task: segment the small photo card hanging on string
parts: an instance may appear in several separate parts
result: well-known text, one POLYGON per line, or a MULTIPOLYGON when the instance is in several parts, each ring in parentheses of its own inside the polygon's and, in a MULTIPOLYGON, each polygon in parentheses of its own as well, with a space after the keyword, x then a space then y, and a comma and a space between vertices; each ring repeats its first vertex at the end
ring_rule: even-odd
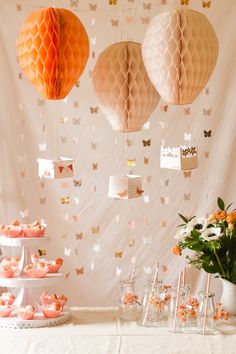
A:
POLYGON ((160 167, 163 168, 179 170, 187 170, 196 169, 198 166, 198 147, 196 146, 187 146, 171 147, 167 147, 161 146, 160 159, 160 167))
POLYGON ((72 177, 74 176, 74 166, 75 160, 70 158, 60 157, 59 158, 53 159, 45 159, 39 158, 37 159, 39 170, 38 168, 38 173, 40 178, 43 177, 52 179, 56 179, 72 177))
POLYGON ((142 189, 142 177, 138 175, 130 175, 126 174, 128 175, 118 176, 110 176, 109 181, 109 191, 108 195, 110 198, 121 199, 129 199, 141 197, 144 191, 142 189))

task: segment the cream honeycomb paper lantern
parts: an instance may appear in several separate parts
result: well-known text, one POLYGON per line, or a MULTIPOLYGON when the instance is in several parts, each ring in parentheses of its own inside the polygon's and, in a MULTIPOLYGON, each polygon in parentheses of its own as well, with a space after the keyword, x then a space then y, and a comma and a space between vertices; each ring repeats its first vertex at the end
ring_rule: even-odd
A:
POLYGON ((143 125, 149 118, 156 107, 160 99, 159 95, 155 89, 148 76, 143 61, 141 51, 141 44, 134 42, 120 42, 110 46, 103 51, 99 56, 92 74, 92 80, 95 94, 100 108, 107 118, 111 125, 113 130, 124 132, 132 132, 141 130, 143 125))
POLYGON ((188 9, 175 9, 161 14, 155 17, 148 27, 144 37, 142 48, 142 53, 145 66, 148 74, 152 82, 159 93, 162 99, 169 103, 178 105, 191 103, 195 100, 210 78, 216 65, 218 54, 218 41, 216 35, 212 26, 208 19, 201 13, 188 9))

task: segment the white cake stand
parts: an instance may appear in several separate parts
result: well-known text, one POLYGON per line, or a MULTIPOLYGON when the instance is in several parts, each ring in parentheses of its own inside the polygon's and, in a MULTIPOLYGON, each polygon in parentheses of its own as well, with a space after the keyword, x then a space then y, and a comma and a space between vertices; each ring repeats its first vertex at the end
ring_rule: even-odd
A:
POLYGON ((14 317, 2 318, 0 316, 0 327, 11 328, 31 328, 53 326, 67 322, 71 317, 70 311, 64 311, 58 318, 44 318, 40 306, 35 298, 32 288, 36 288, 50 286, 55 284, 62 278, 63 274, 61 273, 52 273, 48 274, 43 278, 29 278, 24 275, 23 270, 25 266, 31 262, 30 256, 31 254, 31 249, 49 243, 51 238, 47 236, 32 238, 9 238, 4 236, 0 236, 0 245, 10 247, 18 247, 22 248, 22 252, 17 273, 16 271, 17 277, 13 278, 0 278, 0 286, 11 288, 20 288, 19 293, 14 303, 17 307, 29 305, 35 306, 36 312, 33 320, 23 320, 14 317))

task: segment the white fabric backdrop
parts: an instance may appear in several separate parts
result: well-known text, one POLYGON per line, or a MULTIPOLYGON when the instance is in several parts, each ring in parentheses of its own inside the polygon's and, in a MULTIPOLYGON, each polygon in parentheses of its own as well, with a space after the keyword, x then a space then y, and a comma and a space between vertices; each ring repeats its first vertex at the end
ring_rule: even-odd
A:
MULTIPOLYGON (((236 177, 235 139, 236 125, 235 115, 236 109, 235 91, 236 87, 236 37, 235 30, 236 2, 232 0, 213 0, 210 8, 203 9, 201 0, 190 0, 190 7, 206 14, 212 23, 218 36, 220 49, 218 62, 214 73, 207 87, 191 106, 169 106, 167 112, 162 112, 162 101, 150 120, 150 128, 137 133, 123 134, 113 132, 102 112, 92 113, 90 108, 96 107, 96 101, 93 94, 89 72, 94 66, 98 54, 111 43, 126 39, 141 41, 148 21, 158 13, 179 5, 179 1, 120 1, 114 6, 108 5, 108 1, 80 1, 14 0, 8 1, 0 0, 0 68, 1 72, 0 91, 1 102, 0 107, 1 128, 0 133, 0 223, 7 223, 16 217, 27 223, 40 218, 46 219, 49 234, 54 238, 48 250, 48 258, 63 257, 65 261, 63 268, 66 277, 56 289, 70 297, 70 304, 90 306, 115 305, 117 301, 119 281, 129 275, 135 262, 137 266, 137 287, 140 292, 153 270, 156 259, 168 269, 160 275, 167 282, 176 282, 178 272, 185 260, 172 256, 171 249, 175 242, 173 238, 178 221, 177 212, 189 215, 196 214, 203 215, 214 210, 217 196, 221 196, 229 203, 236 200, 236 190, 234 182, 236 177), (91 50, 90 59, 80 82, 80 87, 74 87, 66 101, 43 101, 34 88, 21 73, 20 67, 17 63, 15 42, 24 19, 35 9, 54 5, 69 8, 80 17, 89 35, 91 50), (159 154, 161 143, 172 146, 190 142, 199 145, 199 168, 186 177, 182 172, 159 169, 159 154), (144 197, 137 200, 117 201, 107 198, 109 175, 117 175, 131 170, 146 177, 144 197), (76 158, 76 179, 82 179, 82 187, 74 187, 73 180, 39 180, 36 159, 40 157, 50 158, 54 156, 67 156, 76 158), (134 168, 127 167, 126 160, 136 158, 137 164, 134 168), (61 205, 60 197, 70 196, 70 204, 61 205), (151 139, 151 147, 144 147, 141 141, 151 139), (91 227, 101 227, 98 235, 91 233, 91 227), (203 130, 212 131, 211 138, 204 138, 203 130), (114 257, 117 250, 123 251, 122 257, 114 257), (151 3, 151 10, 143 9, 146 3, 151 3), (98 163, 98 170, 92 170, 92 163, 98 163), (133 142, 132 147, 127 146, 127 138, 133 142), (118 20, 118 26, 112 25, 112 20, 118 20), (76 275, 76 268, 81 273, 83 268, 84 274, 76 275), (81 124, 73 124, 78 117, 81 124), (78 241, 75 234, 80 235, 78 241)), ((204 285, 205 275, 191 270, 188 276, 198 290, 204 285)), ((212 284, 216 289, 221 290, 217 280, 212 284)), ((14 251, 3 249, 6 254, 14 251)))

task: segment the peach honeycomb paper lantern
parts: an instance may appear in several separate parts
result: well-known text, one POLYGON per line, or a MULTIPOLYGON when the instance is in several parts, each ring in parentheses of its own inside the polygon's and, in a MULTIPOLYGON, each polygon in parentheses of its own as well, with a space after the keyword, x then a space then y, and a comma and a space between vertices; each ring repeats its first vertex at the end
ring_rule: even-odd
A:
POLYGON ((84 71, 89 54, 89 40, 85 29, 78 17, 68 10, 61 8, 46 8, 35 12, 30 15, 23 24, 17 44, 19 62, 23 71, 27 77, 34 85, 44 98, 51 99, 62 99, 66 97, 84 71))
POLYGON ((163 13, 154 18, 147 29, 144 38, 142 49, 143 60, 148 74, 152 82, 159 93, 162 99, 169 103, 181 105, 191 103, 195 100, 210 78, 212 74, 217 61, 218 53, 218 41, 212 25, 204 15, 198 12, 189 9, 181 10, 175 9, 168 12, 163 13))
POLYGON ((124 132, 132 132, 141 130, 143 125, 148 119, 156 107, 160 98, 149 78, 145 69, 141 53, 141 44, 134 42, 119 42, 108 47, 100 54, 92 74, 92 80, 96 97, 100 108, 107 118, 111 125, 113 130, 124 132))

